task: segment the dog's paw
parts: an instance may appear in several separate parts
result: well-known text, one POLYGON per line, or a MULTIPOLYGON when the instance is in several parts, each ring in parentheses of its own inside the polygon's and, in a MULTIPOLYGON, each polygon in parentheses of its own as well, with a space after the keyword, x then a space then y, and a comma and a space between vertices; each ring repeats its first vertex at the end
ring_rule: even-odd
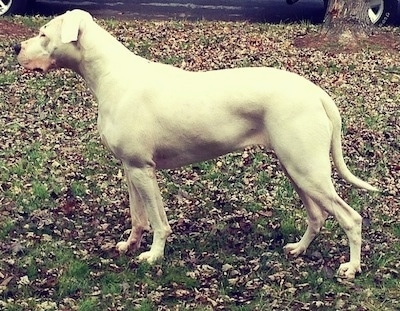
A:
POLYGON ((286 245, 285 245, 283 249, 286 256, 289 257, 297 257, 305 253, 306 252, 306 248, 304 248, 299 242, 297 243, 290 243, 286 245))
POLYGON ((160 253, 152 252, 151 250, 146 252, 141 253, 138 257, 138 261, 141 262, 146 262, 150 264, 154 264, 155 263, 163 258, 163 254, 158 254, 160 253))
POLYGON ((120 241, 122 242, 117 243, 116 247, 117 251, 121 254, 123 254, 127 252, 129 248, 129 243, 125 241, 120 241))
POLYGON ((348 262, 340 265, 338 272, 338 276, 346 279, 351 280, 355 278, 356 273, 360 273, 361 272, 361 268, 359 264, 354 264, 350 262, 348 262))

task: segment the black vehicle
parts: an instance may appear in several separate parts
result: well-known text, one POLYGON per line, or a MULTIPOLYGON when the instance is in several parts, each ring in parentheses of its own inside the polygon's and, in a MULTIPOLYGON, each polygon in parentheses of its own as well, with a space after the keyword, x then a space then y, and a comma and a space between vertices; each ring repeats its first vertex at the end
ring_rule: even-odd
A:
POLYGON ((0 0, 0 16, 2 15, 23 14, 27 11, 29 7, 33 2, 34 1, 26 0, 0 0))
MULTIPOLYGON (((370 18, 373 23, 380 26, 388 24, 395 22, 398 17, 398 9, 400 0, 370 0, 371 6, 368 12, 370 18)), ((35 0, 0 0, 0 15, 24 14, 29 11, 35 0)), ((289 4, 293 4, 300 0, 285 0, 289 4)), ((321 0, 326 3, 327 3, 327 0, 321 0)))

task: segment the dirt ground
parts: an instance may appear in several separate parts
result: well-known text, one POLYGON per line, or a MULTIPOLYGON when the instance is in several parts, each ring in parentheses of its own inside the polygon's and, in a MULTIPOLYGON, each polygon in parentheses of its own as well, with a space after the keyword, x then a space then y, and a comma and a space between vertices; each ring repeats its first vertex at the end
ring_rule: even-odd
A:
POLYGON ((27 27, 26 26, 13 23, 6 20, 0 20, 0 39, 10 37, 21 38, 28 37, 34 34, 35 32, 34 30, 27 27))

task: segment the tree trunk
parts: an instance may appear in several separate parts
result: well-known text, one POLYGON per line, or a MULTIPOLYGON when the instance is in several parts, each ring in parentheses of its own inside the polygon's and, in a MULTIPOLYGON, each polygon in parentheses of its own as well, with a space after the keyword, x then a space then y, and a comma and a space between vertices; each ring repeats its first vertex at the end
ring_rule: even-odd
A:
MULTIPOLYGON (((379 47, 386 51, 390 50, 398 53, 398 37, 393 33, 373 25, 372 21, 369 17, 368 12, 371 7, 370 0, 324 0, 328 5, 323 25, 318 35, 310 34, 305 34, 294 39, 294 45, 299 48, 316 48, 322 50, 327 50, 332 53, 341 53, 345 52, 349 53, 371 48, 376 49, 379 47)), ((397 0, 385 0, 385 5, 392 5, 387 7, 386 19, 382 23, 387 22, 394 4, 396 4, 395 8, 397 13, 397 0)))
POLYGON ((331 40, 336 41, 341 45, 357 46, 360 40, 368 38, 372 33, 373 25, 368 15, 368 10, 370 7, 370 0, 329 0, 327 9, 322 27, 322 33, 332 39, 331 40))

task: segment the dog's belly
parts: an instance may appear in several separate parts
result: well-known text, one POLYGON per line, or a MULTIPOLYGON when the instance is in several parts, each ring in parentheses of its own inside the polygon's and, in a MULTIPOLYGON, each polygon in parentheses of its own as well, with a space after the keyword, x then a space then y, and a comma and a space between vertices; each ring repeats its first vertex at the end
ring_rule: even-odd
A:
POLYGON ((169 152, 165 152, 161 150, 156 153, 153 160, 155 164, 157 169, 173 169, 181 167, 187 165, 197 163, 215 158, 229 153, 236 150, 231 150, 223 152, 216 152, 216 150, 208 149, 206 152, 202 151, 203 152, 194 153, 189 151, 183 153, 175 154, 169 152))
POLYGON ((224 131, 223 127, 216 129, 218 135, 202 132, 202 135, 193 135, 194 133, 187 133, 183 132, 179 135, 172 136, 160 140, 154 149, 153 156, 153 160, 157 168, 163 169, 174 168, 215 158, 222 155, 235 151, 240 150, 247 146, 254 145, 262 145, 268 147, 268 143, 264 128, 261 125, 258 127, 249 128, 244 131, 224 131))
POLYGON ((183 150, 160 149, 156 150, 154 156, 153 160, 155 163, 157 168, 162 169, 171 169, 180 167, 186 165, 196 163, 207 160, 212 159, 236 150, 232 148, 223 148, 222 146, 209 144, 209 145, 198 146, 198 148, 194 148, 183 150))

